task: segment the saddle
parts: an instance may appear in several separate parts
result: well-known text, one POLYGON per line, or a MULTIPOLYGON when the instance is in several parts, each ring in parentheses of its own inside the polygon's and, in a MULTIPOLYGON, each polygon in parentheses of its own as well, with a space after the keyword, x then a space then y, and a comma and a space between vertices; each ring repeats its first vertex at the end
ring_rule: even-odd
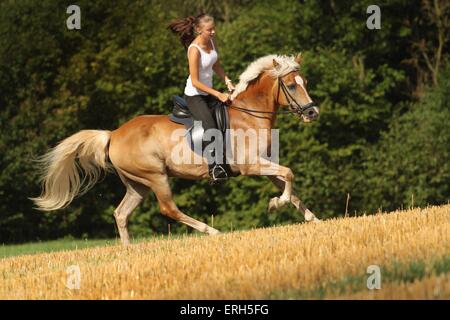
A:
MULTIPOLYGON (((193 151, 203 157, 203 150, 195 149, 194 145, 202 145, 203 135, 203 128, 200 126, 194 126, 194 121, 185 101, 182 97, 175 95, 174 94, 173 99, 174 104, 172 112, 169 116, 170 120, 176 123, 184 125, 187 131, 186 136, 188 144, 193 151)), ((218 101, 212 105, 212 114, 217 126, 217 129, 222 133, 223 149, 223 165, 228 177, 233 176, 237 176, 238 174, 231 171, 231 169, 226 158, 226 147, 232 148, 228 145, 230 140, 229 131, 229 118, 228 111, 225 104, 219 101, 218 101)))

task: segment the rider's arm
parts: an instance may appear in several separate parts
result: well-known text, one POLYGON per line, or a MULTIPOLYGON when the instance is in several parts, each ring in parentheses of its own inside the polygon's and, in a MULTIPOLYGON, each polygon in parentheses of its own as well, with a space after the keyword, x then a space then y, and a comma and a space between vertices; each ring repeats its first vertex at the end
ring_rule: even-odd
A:
MULTIPOLYGON (((231 81, 225 73, 222 67, 220 62, 220 58, 219 57, 213 66, 213 69, 218 76, 227 84, 227 82, 231 81)), ((215 40, 213 38, 214 47, 217 53, 218 53, 217 48, 217 44, 215 40)))
POLYGON ((231 81, 225 73, 220 63, 220 62, 219 58, 213 66, 213 69, 218 76, 226 83, 228 82, 226 81, 231 81))

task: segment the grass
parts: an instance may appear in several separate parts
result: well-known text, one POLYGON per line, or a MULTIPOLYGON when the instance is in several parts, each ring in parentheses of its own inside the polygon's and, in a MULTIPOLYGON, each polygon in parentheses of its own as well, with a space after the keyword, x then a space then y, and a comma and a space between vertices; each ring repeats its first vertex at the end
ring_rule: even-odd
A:
POLYGON ((450 299, 450 232, 450 205, 348 218, 332 219, 319 223, 299 224, 228 233, 212 237, 204 236, 188 236, 143 240, 125 248, 115 244, 68 251, 35 254, 0 259, 0 299, 215 299, 342 299, 392 299, 396 298, 421 299, 450 299), (381 270, 381 290, 368 290, 365 285, 367 277, 366 270, 369 265, 378 265, 381 270), (79 290, 71 290, 66 287, 68 277, 67 268, 75 264, 80 268, 81 286, 79 290))
POLYGON ((117 239, 93 240, 89 240, 69 239, 66 238, 58 240, 30 243, 10 245, 0 245, 0 259, 3 258, 17 256, 22 255, 35 254, 47 252, 47 253, 71 250, 76 250, 94 247, 103 246, 113 245, 117 243, 117 239))
MULTIPOLYGON (((5 258, 24 255, 30 255, 42 253, 47 253, 64 251, 79 250, 96 247, 103 247, 107 246, 120 245, 120 239, 85 239, 63 238, 57 240, 18 244, 0 244, 0 259, 5 258)), ((133 243, 138 243, 167 238, 167 236, 154 236, 156 237, 138 238, 133 239, 133 243)), ((182 235, 170 235, 172 239, 180 238, 182 235)))
MULTIPOLYGON (((362 297, 365 292, 368 297, 372 294, 371 290, 367 289, 366 284, 368 274, 361 273, 360 275, 345 277, 337 281, 327 282, 312 290, 298 290, 274 291, 268 295, 268 299, 323 299, 327 297, 333 297, 340 298, 352 296, 352 294, 358 293, 362 297)), ((408 264, 395 261, 390 265, 386 265, 382 273, 382 278, 384 285, 388 284, 389 286, 419 282, 424 279, 429 279, 433 277, 439 277, 450 272, 450 254, 440 259, 428 262, 424 261, 412 261, 408 264)))
MULTIPOLYGON (((412 282, 395 282, 387 283, 379 290, 363 290, 358 292, 342 294, 335 297, 335 299, 370 300, 382 299, 383 300, 401 300, 406 299, 410 300, 415 299, 430 299, 428 300, 444 299, 448 300, 450 296, 450 274, 435 275, 431 275, 420 279, 417 279, 412 282)), ((334 297, 328 297, 332 299, 334 297)))

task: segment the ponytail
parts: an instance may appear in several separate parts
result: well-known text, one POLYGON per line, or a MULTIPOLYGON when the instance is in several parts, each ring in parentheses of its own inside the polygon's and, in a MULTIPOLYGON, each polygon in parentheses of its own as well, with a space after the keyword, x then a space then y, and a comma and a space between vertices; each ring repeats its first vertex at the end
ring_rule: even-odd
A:
POLYGON ((168 25, 167 29, 171 31, 178 36, 182 44, 186 50, 195 38, 196 36, 195 32, 195 28, 201 23, 199 22, 204 22, 213 21, 213 17, 203 13, 197 16, 190 16, 183 19, 174 20, 168 25))

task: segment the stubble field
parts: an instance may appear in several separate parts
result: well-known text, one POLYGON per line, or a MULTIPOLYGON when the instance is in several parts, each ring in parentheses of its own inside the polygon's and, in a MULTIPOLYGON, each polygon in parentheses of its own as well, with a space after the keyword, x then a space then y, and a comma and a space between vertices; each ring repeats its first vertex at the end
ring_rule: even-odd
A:
POLYGON ((0 259, 0 299, 450 299, 450 205, 392 212, 360 217, 333 219, 317 223, 282 226, 221 234, 217 236, 189 236, 171 239, 157 239, 137 243, 125 248, 119 245, 106 246, 67 251, 10 257, 0 259), (370 265, 380 269, 379 274, 367 270, 370 265), (382 288, 370 290, 368 286, 373 288, 378 283, 382 288))

